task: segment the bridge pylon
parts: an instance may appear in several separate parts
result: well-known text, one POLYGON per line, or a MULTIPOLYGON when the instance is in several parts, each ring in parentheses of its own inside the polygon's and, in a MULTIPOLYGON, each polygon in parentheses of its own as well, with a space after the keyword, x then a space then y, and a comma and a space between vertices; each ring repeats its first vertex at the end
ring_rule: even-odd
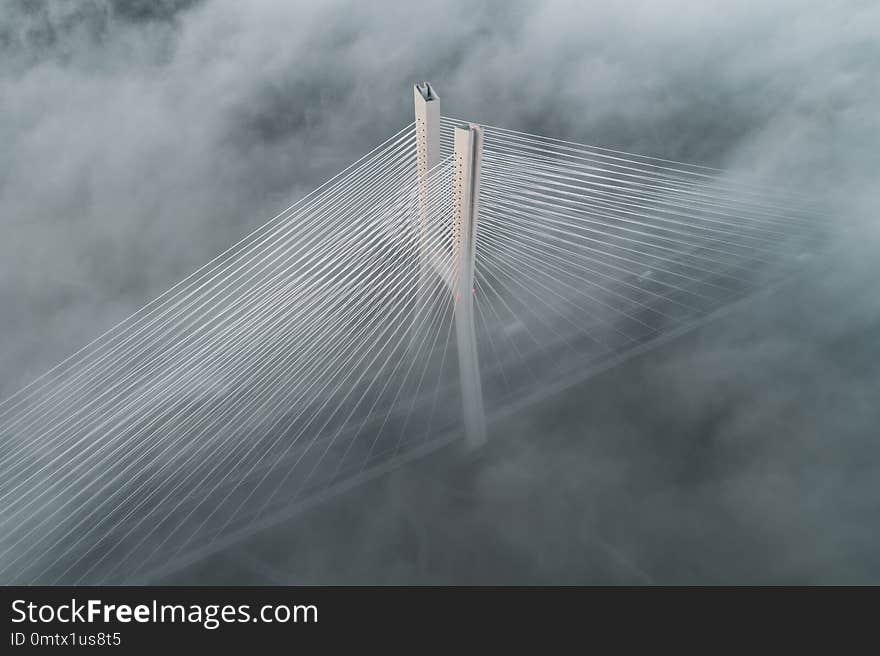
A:
POLYGON ((474 318, 476 228, 479 204, 479 182, 483 135, 481 126, 474 124, 455 128, 454 139, 452 180, 453 207, 451 244, 453 251, 453 267, 451 273, 435 265, 442 260, 439 254, 434 252, 427 239, 431 211, 428 198, 429 173, 441 160, 440 119, 439 98, 431 85, 426 82, 414 87, 416 141, 420 215, 419 220, 420 250, 420 292, 425 294, 432 275, 439 275, 454 296, 454 313, 465 436, 470 447, 479 447, 486 443, 486 426, 474 318))
POLYGON ((431 249, 429 237, 431 222, 431 209, 429 205, 429 173, 441 162, 440 107, 439 97, 428 82, 414 85, 415 124, 417 157, 416 161, 418 181, 419 215, 418 231, 420 259, 418 293, 420 302, 426 302, 435 273, 445 279, 449 275, 441 269, 439 255, 431 249))

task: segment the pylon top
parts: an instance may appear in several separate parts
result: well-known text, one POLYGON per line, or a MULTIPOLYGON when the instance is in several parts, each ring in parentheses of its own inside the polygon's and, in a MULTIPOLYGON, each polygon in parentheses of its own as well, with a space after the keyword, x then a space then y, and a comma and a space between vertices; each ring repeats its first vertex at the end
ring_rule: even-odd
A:
POLYGON ((423 97, 425 101, 429 101, 438 100, 440 96, 438 96, 429 82, 423 80, 423 82, 415 84, 415 87, 423 97))

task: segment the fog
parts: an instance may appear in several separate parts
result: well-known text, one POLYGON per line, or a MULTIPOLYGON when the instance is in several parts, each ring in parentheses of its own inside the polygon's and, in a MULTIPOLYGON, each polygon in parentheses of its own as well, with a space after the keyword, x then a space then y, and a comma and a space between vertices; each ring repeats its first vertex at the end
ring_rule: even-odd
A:
POLYGON ((441 95, 444 114, 503 127, 737 171, 758 183, 807 190, 828 213, 829 254, 782 295, 761 299, 678 342, 591 383, 496 429, 492 447, 476 460, 418 464, 318 514, 286 528, 285 582, 770 582, 880 582, 880 498, 877 394, 880 390, 880 298, 877 294, 880 103, 880 8, 874 2, 710 2, 698 0, 593 2, 288 2, 263 0, 30 2, 14 0, 0 7, 0 393, 4 398, 135 310, 412 120, 411 84, 428 78, 441 95), (435 542, 416 557, 389 536, 401 518, 435 542), (360 558, 352 566, 327 557, 342 541, 360 558))

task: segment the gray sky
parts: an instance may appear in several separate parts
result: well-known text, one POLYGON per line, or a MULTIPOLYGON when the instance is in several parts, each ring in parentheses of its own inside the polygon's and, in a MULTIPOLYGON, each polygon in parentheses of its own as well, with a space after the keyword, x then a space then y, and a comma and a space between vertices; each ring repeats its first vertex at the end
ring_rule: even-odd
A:
MULTIPOLYGON (((411 83, 431 79, 442 98, 444 113, 499 126, 747 172, 761 183, 804 187, 832 208, 833 240, 828 268, 809 277, 784 302, 763 302, 632 371, 626 398, 644 411, 636 421, 610 398, 602 422, 547 426, 547 434, 600 435, 577 469, 564 469, 564 449, 539 451, 517 446, 475 476, 477 490, 486 483, 519 499, 521 469, 562 467, 573 502, 564 513, 607 523, 628 493, 641 511, 628 515, 623 550, 657 579, 685 577, 663 558, 663 543, 703 529, 721 511, 718 544, 744 536, 743 549, 767 579, 783 569, 798 581, 880 580, 876 539, 880 507, 878 417, 880 318, 878 228, 880 9, 875 2, 717 2, 693 0, 600 2, 288 2, 261 0, 28 2, 15 0, 0 5, 0 392, 8 395, 165 289, 412 119, 411 83), (604 450, 626 435, 639 447, 604 450), (672 534, 648 527, 654 515, 662 517, 672 534), (656 472, 686 462, 679 477, 656 472)), ((540 548, 500 518, 491 498, 476 502, 475 516, 489 522, 489 533, 536 559, 540 548)), ((712 564, 738 576, 744 570, 734 549, 712 564)), ((455 581, 455 568, 436 576, 455 581)), ((499 578, 517 580, 515 567, 499 578)), ((546 430, 533 420, 529 433, 546 430)))

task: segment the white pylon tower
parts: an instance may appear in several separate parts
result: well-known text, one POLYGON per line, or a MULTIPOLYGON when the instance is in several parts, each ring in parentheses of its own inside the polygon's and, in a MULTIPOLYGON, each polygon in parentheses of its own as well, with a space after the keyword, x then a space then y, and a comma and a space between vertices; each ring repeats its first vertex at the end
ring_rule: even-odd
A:
POLYGON ((434 264, 441 259, 430 249, 426 237, 430 219, 430 209, 428 205, 428 179, 431 169, 441 162, 440 118, 439 97, 428 82, 414 85, 415 120, 420 209, 420 290, 426 290, 430 275, 440 275, 454 297, 454 316, 458 354, 463 415, 466 438, 470 446, 477 447, 486 443, 486 427, 473 312, 476 233, 479 199, 479 179, 482 150, 482 128, 474 124, 455 128, 452 181, 453 204, 452 243, 454 264, 451 274, 446 274, 434 264))
POLYGON ((430 231, 431 215, 429 204, 429 173, 441 162, 441 150, 439 98, 429 83, 425 82, 421 85, 414 85, 415 121, 417 157, 416 161, 418 180, 419 208, 419 256, 420 262, 419 287, 419 300, 426 301, 433 275, 439 275, 448 284, 449 272, 439 265, 443 260, 431 249, 428 237, 430 231))

